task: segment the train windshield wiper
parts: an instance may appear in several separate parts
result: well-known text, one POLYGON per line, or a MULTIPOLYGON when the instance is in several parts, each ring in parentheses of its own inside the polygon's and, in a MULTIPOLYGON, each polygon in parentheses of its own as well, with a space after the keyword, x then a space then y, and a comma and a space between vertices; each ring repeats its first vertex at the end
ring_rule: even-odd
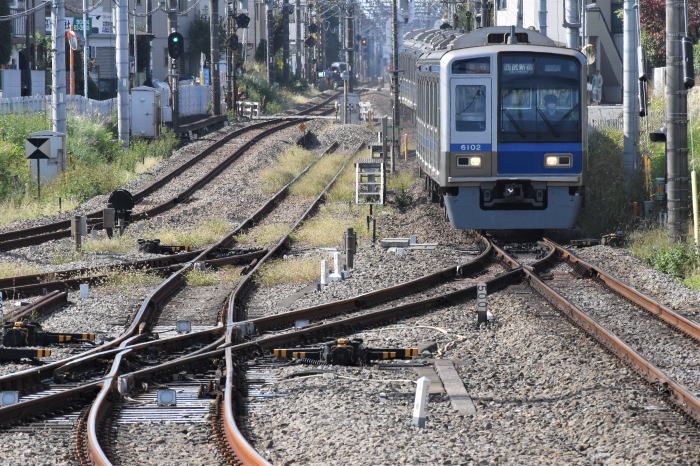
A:
POLYGON ((509 110, 504 108, 503 113, 508 119, 516 130, 520 137, 524 139, 526 138, 526 134, 509 112, 509 110))
POLYGON ((560 136, 558 132, 555 128, 551 121, 549 120, 539 107, 537 107, 537 111, 544 121, 553 135, 558 138, 560 136))

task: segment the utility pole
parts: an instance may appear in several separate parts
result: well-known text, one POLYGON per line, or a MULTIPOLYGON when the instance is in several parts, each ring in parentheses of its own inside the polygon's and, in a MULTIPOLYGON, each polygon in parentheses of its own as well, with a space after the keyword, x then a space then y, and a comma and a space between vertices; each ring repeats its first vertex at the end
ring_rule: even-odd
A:
POLYGON ((286 85, 289 81, 290 74, 289 71, 289 58, 290 53, 289 40, 289 11, 290 5, 288 0, 283 0, 282 9, 282 24, 283 46, 283 81, 286 85))
POLYGON ((136 8, 133 8, 132 12, 133 14, 133 18, 132 22, 133 26, 133 43, 134 71, 134 76, 133 87, 138 87, 139 83, 138 82, 138 56, 137 41, 136 18, 137 20, 136 12, 136 8))
MULTIPOLYGON (((32 53, 30 52, 31 44, 30 28, 32 19, 35 13, 33 12, 25 16, 25 48, 24 52, 25 60, 25 75, 27 87, 27 91, 26 95, 32 96, 32 78, 31 74, 32 66, 32 53)), ((29 0, 25 0, 26 10, 30 10, 29 0)))
POLYGON ((87 0, 83 0, 82 5, 83 12, 82 16, 83 26, 83 36, 84 40, 83 51, 83 67, 84 95, 86 99, 89 97, 88 74, 88 54, 89 50, 88 41, 88 27, 87 4, 87 0))
POLYGON ((116 0, 117 4, 116 43, 117 89, 118 136, 123 145, 128 146, 130 130, 129 125, 129 65, 128 54, 129 50, 128 45, 129 39, 128 16, 128 0, 116 0))
POLYGON ((210 69, 212 97, 212 113, 216 116, 221 114, 220 82, 219 63, 219 42, 218 31, 219 17, 218 12, 219 4, 219 0, 209 0, 210 18, 210 69))
POLYGON ((539 9, 538 13, 539 17, 539 32, 546 36, 547 34, 547 0, 539 0, 539 9))
MULTIPOLYGON (((232 87, 233 57, 233 52, 227 42, 226 51, 226 67, 227 65, 226 81, 225 102, 227 111, 233 111, 232 92, 232 87)), ((236 0, 227 0, 226 11, 226 26, 227 38, 230 38, 233 33, 233 20, 231 12, 233 7, 231 3, 236 0)))
POLYGON ((683 83, 683 74, 682 39, 685 29, 684 0, 666 0, 666 73, 665 96, 666 124, 667 199, 669 238, 670 243, 677 243, 684 242, 687 236, 688 196, 688 156, 687 119, 687 92, 683 83))
MULTIPOLYGON (((171 89, 172 128, 175 132, 179 127, 179 72, 177 64, 177 59, 173 58, 169 58, 169 70, 171 89)), ((168 23, 168 33, 177 32, 177 14, 178 0, 167 0, 169 1, 167 13, 168 23)))
MULTIPOLYGON (((153 86, 152 79, 153 55, 152 36, 153 32, 152 23, 152 14, 148 14, 146 21, 147 21, 148 45, 149 50, 148 53, 148 63, 146 69, 146 76, 144 84, 148 86, 153 86)), ((150 12, 152 8, 152 0, 147 0, 146 5, 147 11, 150 12)))
POLYGON ((352 93, 354 89, 354 85, 353 78, 355 73, 354 58, 354 6, 351 0, 349 0, 347 5, 346 28, 346 60, 348 75, 347 88, 349 93, 352 93))
MULTIPOLYGON (((65 5, 64 0, 54 0, 52 6, 51 13, 52 35, 52 49, 54 52, 52 55, 52 130, 58 132, 66 134, 66 116, 65 101, 66 85, 65 62, 65 5)), ((65 169, 65 155, 63 155, 60 162, 61 170, 65 169)))
POLYGON ((565 14, 564 26, 568 29, 567 36, 567 47, 573 49, 579 49, 579 30, 580 24, 578 2, 577 0, 565 0, 564 4, 565 14))
POLYGON ((295 59, 295 74, 298 79, 302 79, 302 51, 304 48, 302 44, 301 23, 301 0, 296 0, 295 5, 295 21, 296 27, 295 42, 296 46, 295 59))
POLYGON ((275 70, 274 57, 272 53, 273 27, 273 12, 271 0, 266 0, 266 33, 267 37, 266 44, 266 53, 268 77, 268 83, 273 84, 275 77, 275 70))
MULTIPOLYGON (((400 123, 399 92, 398 48, 398 13, 397 0, 392 0, 392 81, 393 103, 393 120, 392 143, 392 151, 391 158, 393 162, 398 154, 400 150, 398 134, 400 123)), ((392 163, 392 171, 395 165, 392 163)))
POLYGON ((638 167, 639 153, 639 113, 638 90, 639 83, 637 52, 637 26, 635 0, 624 0, 623 39, 623 123, 624 145, 623 166, 624 186, 627 199, 631 199, 633 184, 638 167))
MULTIPOLYGON (((233 111, 237 113, 237 84, 236 80, 237 76, 237 70, 238 56, 237 58, 238 49, 231 50, 232 63, 232 67, 230 75, 231 83, 232 96, 231 98, 233 111)), ((229 13, 233 34, 237 36, 237 24, 236 20, 237 10, 237 0, 233 0, 230 5, 232 9, 229 13)))

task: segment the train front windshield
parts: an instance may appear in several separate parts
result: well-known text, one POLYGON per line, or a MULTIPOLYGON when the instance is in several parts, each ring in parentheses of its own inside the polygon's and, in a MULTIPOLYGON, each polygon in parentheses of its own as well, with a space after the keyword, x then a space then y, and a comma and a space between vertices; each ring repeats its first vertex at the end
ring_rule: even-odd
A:
POLYGON ((499 142, 581 142, 581 84, 580 63, 574 58, 543 54, 505 53, 500 55, 499 92, 499 142))

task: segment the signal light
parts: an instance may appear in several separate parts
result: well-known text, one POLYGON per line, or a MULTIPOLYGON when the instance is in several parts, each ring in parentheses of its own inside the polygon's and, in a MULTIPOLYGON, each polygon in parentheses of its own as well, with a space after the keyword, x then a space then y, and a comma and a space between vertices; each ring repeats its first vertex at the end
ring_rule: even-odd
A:
POLYGON ((238 39, 237 35, 233 34, 227 40, 227 44, 230 49, 235 51, 238 47, 238 39))
POLYGON ((242 13, 235 17, 236 24, 238 28, 247 28, 249 24, 250 20, 250 19, 246 14, 242 13))
POLYGON ((168 53, 171 58, 176 59, 182 56, 184 52, 184 39, 182 35, 178 32, 172 32, 168 37, 168 53))
POLYGON ((313 23, 308 26, 309 33, 311 33, 313 34, 318 32, 319 30, 318 25, 314 23, 313 23))
POLYGON ((308 47, 312 47, 315 45, 316 41, 313 37, 309 36, 305 41, 306 46, 308 47))

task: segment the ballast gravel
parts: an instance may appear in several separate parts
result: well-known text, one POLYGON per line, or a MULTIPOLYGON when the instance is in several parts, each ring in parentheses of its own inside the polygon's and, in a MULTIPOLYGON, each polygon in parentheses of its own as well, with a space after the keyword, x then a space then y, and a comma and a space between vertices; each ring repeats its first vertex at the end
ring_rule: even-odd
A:
POLYGON ((688 288, 668 275, 652 268, 623 249, 606 246, 594 246, 585 248, 576 249, 570 248, 574 253, 583 259, 592 262, 616 278, 626 282, 647 295, 679 312, 687 317, 696 321, 700 321, 700 292, 688 288))
POLYGON ((697 430, 667 404, 663 397, 578 330, 530 290, 519 285, 489 297, 489 308, 498 321, 486 329, 476 330, 473 301, 356 334, 370 347, 403 347, 434 340, 445 352, 438 357, 452 359, 478 411, 474 416, 456 414, 445 395, 431 395, 427 428, 421 429, 411 424, 416 375, 411 369, 376 366, 349 368, 333 366, 293 366, 270 370, 270 376, 280 381, 262 386, 262 398, 256 397, 255 408, 243 420, 254 446, 275 465, 367 464, 368 459, 374 465, 417 464, 467 464, 484 462, 502 464, 588 464, 592 463, 629 464, 695 463, 700 459, 697 430), (292 374, 317 370, 329 372, 325 375, 285 380, 292 374))

